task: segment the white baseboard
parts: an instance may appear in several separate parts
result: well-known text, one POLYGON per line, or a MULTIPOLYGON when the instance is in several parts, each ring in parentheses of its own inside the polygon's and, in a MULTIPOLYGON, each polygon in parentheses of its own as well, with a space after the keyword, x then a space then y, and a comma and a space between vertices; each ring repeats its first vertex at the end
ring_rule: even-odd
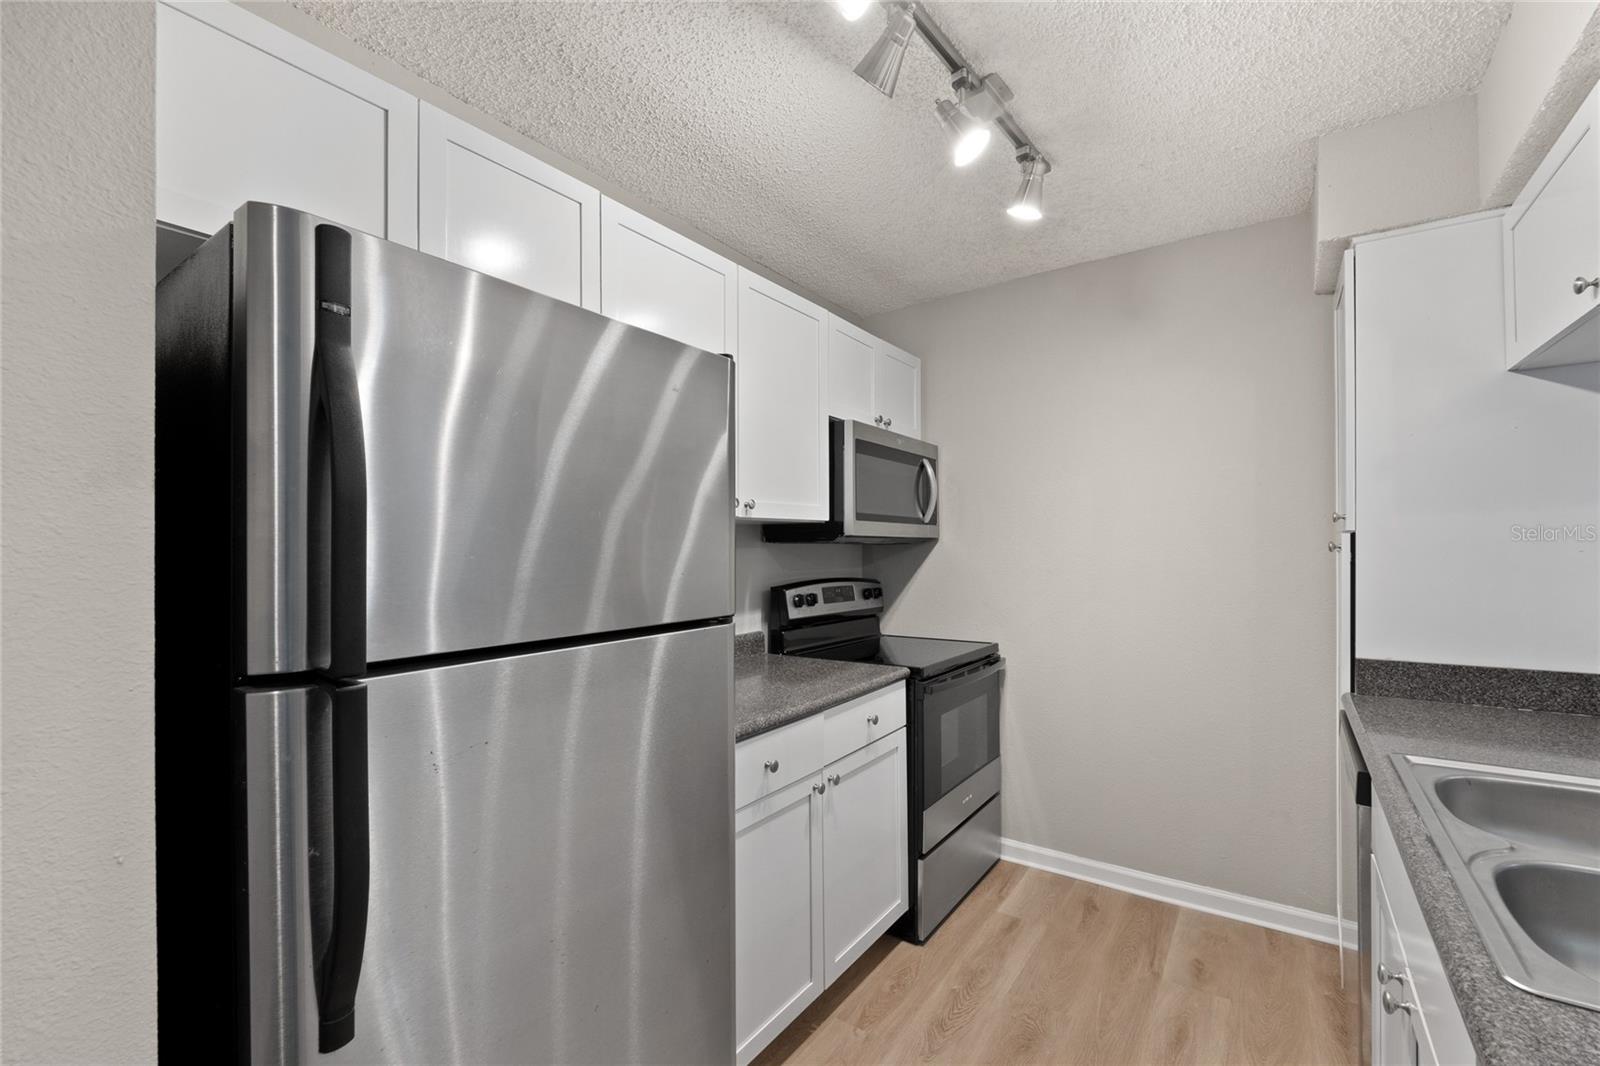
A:
POLYGON ((1000 858, 1022 865, 1094 883, 1179 906, 1333 944, 1344 943, 1353 947, 1356 939, 1354 923, 1345 923, 1342 931, 1337 917, 1102 862, 1002 837, 1000 858))

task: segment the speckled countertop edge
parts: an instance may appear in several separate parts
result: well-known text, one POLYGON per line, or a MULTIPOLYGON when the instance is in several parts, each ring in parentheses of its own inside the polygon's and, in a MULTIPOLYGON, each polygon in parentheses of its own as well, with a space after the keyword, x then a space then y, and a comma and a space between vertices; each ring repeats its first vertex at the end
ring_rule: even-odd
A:
POLYGON ((1600 778, 1600 717, 1482 707, 1395 698, 1346 695, 1342 705, 1368 766, 1374 791, 1383 808, 1475 1049, 1483 1066, 1593 1066, 1600 1056, 1600 1013, 1526 993, 1505 982, 1490 957, 1463 899, 1389 756, 1398 753, 1600 778))
POLYGON ((737 635, 735 642, 735 741, 741 741, 799 720, 909 677, 907 668, 766 654, 764 634, 737 635))

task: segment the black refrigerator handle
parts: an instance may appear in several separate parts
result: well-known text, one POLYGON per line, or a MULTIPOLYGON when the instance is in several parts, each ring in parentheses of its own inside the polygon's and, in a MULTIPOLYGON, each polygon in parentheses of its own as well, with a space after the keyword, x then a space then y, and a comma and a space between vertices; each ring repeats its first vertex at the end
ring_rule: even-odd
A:
POLYGON ((328 1053, 347 1045, 355 1035, 355 999, 363 961, 368 912, 370 873, 367 742, 368 726, 366 685, 354 684, 331 689, 331 812, 333 856, 330 923, 326 949, 317 970, 318 1030, 319 1053, 328 1053))
POLYGON ((339 227, 323 224, 315 228, 315 326, 312 371, 313 470, 326 470, 327 484, 314 490, 313 510, 326 508, 312 551, 324 554, 310 569, 323 587, 312 589, 313 615, 313 626, 326 626, 321 635, 327 654, 326 672, 336 678, 357 677, 366 671, 366 470, 363 422, 352 348, 351 311, 351 235, 339 227))

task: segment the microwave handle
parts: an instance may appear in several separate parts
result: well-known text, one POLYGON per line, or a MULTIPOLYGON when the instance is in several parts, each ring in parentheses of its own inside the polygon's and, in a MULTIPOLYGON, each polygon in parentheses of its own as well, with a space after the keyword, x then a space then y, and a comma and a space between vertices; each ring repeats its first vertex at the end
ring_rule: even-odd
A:
MULTIPOLYGON (((919 516, 924 523, 931 522, 936 511, 939 493, 938 483, 934 466, 929 458, 921 458, 919 466, 919 473, 925 473, 927 477, 929 486, 929 499, 925 511, 919 508, 919 516)), ((920 499, 920 491, 916 494, 920 499)))

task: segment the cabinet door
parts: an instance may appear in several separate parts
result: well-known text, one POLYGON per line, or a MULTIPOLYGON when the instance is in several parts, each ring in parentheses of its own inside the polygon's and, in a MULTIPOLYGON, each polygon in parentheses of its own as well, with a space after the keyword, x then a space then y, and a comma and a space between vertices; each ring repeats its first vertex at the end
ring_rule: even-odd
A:
POLYGON ((828 400, 827 413, 830 417, 872 423, 878 414, 874 406, 874 385, 877 339, 853 325, 830 314, 828 318, 828 345, 826 379, 828 400))
POLYGON ((736 355, 737 269, 733 263, 660 224, 608 198, 601 197, 601 313, 708 351, 736 355))
POLYGON ((904 730, 899 730, 825 767, 826 792, 823 796, 823 819, 826 976, 830 984, 908 909, 908 859, 907 783, 904 730))
POLYGON ((881 340, 877 344, 874 375, 875 383, 874 392, 875 416, 881 416, 885 427, 909 436, 920 436, 921 359, 881 340))
POLYGON ((819 521, 828 518, 827 481, 827 424, 824 409, 824 371, 829 317, 821 308, 748 271, 740 270, 738 293, 739 350, 736 491, 743 503, 739 517, 776 520, 819 521))
POLYGON ((1600 278, 1600 88, 1596 87, 1504 217, 1508 366, 1526 368, 1600 359, 1600 351, 1591 343, 1573 346, 1553 345, 1554 351, 1541 351, 1581 319, 1600 313, 1600 288, 1591 286, 1575 293, 1575 280, 1600 278))
POLYGON ((599 224, 599 191, 455 116, 423 102, 419 122, 419 246, 421 250, 530 289, 596 311, 600 309, 599 224))
POLYGON ((818 996, 825 985, 822 936, 823 862, 822 827, 822 779, 815 775, 738 810, 735 819, 736 1024, 737 1062, 744 1066, 818 996))
POLYGON ((1409 1003, 1409 979, 1400 945, 1400 934, 1387 898, 1377 866, 1372 864, 1370 876, 1372 930, 1372 965, 1375 969, 1370 978, 1371 998, 1368 1014, 1371 1019, 1371 1059, 1373 1066, 1416 1066, 1422 1060, 1421 1047, 1408 1010, 1402 1007, 1391 1013, 1383 1007, 1384 992, 1403 1005, 1409 1003), (1400 975, 1386 982, 1380 981, 1377 970, 1380 965, 1391 975, 1400 975))
POLYGON ((260 200, 295 208, 415 248, 417 241, 417 99, 231 3, 194 3, 157 6, 156 126, 157 218, 207 235, 221 229, 245 201, 260 200))
POLYGON ((1355 441, 1355 361, 1354 338, 1356 256, 1354 249, 1347 249, 1344 254, 1334 313, 1335 358, 1334 362, 1335 430, 1335 494, 1332 517, 1336 529, 1352 531, 1356 528, 1355 441))

